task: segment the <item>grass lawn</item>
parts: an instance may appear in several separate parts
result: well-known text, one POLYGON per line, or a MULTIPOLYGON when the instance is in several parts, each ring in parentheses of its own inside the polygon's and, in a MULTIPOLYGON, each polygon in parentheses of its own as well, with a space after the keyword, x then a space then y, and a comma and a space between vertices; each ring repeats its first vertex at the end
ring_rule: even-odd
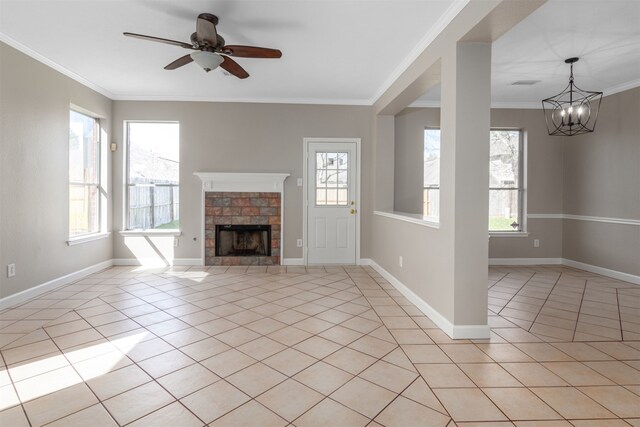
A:
POLYGON ((178 219, 171 222, 157 226, 156 229, 176 229, 176 230, 180 228, 180 224, 179 219, 178 219))
POLYGON ((517 220, 515 218, 493 217, 489 217, 489 231, 517 231, 517 229, 514 229, 510 224, 517 220))

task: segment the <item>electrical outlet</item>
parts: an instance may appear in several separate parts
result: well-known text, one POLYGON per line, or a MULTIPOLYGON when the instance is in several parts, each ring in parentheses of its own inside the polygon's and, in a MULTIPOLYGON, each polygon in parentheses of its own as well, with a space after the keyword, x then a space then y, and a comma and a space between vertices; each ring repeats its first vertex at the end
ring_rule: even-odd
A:
POLYGON ((302 247, 303 245, 303 240, 301 239, 297 239, 297 247, 302 247))
POLYGON ((403 256, 399 256, 399 266, 402 267, 403 267, 403 256))
POLYGON ((539 246, 540 248, 540 240, 538 239, 534 239, 533 243, 534 247, 538 248, 539 246))
POLYGON ((303 179, 301 178, 297 178, 297 186, 301 187, 303 184, 303 179))
POLYGON ((14 263, 7 265, 7 277, 14 277, 16 274, 16 268, 14 263))

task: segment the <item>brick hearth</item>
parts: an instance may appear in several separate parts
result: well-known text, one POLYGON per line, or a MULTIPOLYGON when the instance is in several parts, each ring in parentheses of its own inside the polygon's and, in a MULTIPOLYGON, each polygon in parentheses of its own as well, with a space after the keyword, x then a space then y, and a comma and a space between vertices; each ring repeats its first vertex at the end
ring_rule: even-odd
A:
POLYGON ((277 192, 205 192, 205 265, 279 265, 281 256, 281 194, 277 192), (248 224, 271 225, 271 256, 215 257, 215 226, 224 224, 239 225, 248 224))

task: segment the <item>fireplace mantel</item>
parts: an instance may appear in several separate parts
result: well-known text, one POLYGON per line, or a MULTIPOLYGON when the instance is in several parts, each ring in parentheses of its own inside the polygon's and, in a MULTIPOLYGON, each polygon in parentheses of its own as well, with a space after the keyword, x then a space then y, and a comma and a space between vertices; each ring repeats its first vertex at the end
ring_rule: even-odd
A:
MULTIPOLYGON (((284 255, 284 180, 291 175, 287 173, 236 173, 214 172, 195 172, 194 175, 201 179, 202 185, 202 220, 201 224, 202 260, 202 265, 206 265, 206 250, 207 238, 205 230, 205 207, 207 194, 216 193, 236 193, 235 197, 240 193, 256 193, 249 196, 258 198, 269 197, 266 193, 279 193, 278 197, 280 201, 278 221, 273 222, 269 221, 269 224, 274 224, 273 227, 279 227, 279 236, 278 243, 279 247, 278 256, 280 264, 284 255)), ((268 205, 259 204, 257 209, 262 209, 268 205)), ((228 215, 236 215, 232 213, 228 215)))
POLYGON ((233 173, 211 172, 196 172, 193 174, 201 178, 203 191, 208 192, 214 191, 223 192, 283 192, 283 186, 284 180, 291 174, 283 173, 233 173))

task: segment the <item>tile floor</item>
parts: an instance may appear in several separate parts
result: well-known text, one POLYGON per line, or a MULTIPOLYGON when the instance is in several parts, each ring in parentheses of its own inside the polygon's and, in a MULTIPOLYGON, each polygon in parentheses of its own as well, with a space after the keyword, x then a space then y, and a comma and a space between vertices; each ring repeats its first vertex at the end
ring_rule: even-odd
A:
POLYGON ((0 425, 5 426, 340 426, 640 426, 640 286, 562 267, 491 267, 489 285, 491 340, 451 340, 401 294, 369 267, 190 267, 155 270, 114 267, 0 313, 0 425))

